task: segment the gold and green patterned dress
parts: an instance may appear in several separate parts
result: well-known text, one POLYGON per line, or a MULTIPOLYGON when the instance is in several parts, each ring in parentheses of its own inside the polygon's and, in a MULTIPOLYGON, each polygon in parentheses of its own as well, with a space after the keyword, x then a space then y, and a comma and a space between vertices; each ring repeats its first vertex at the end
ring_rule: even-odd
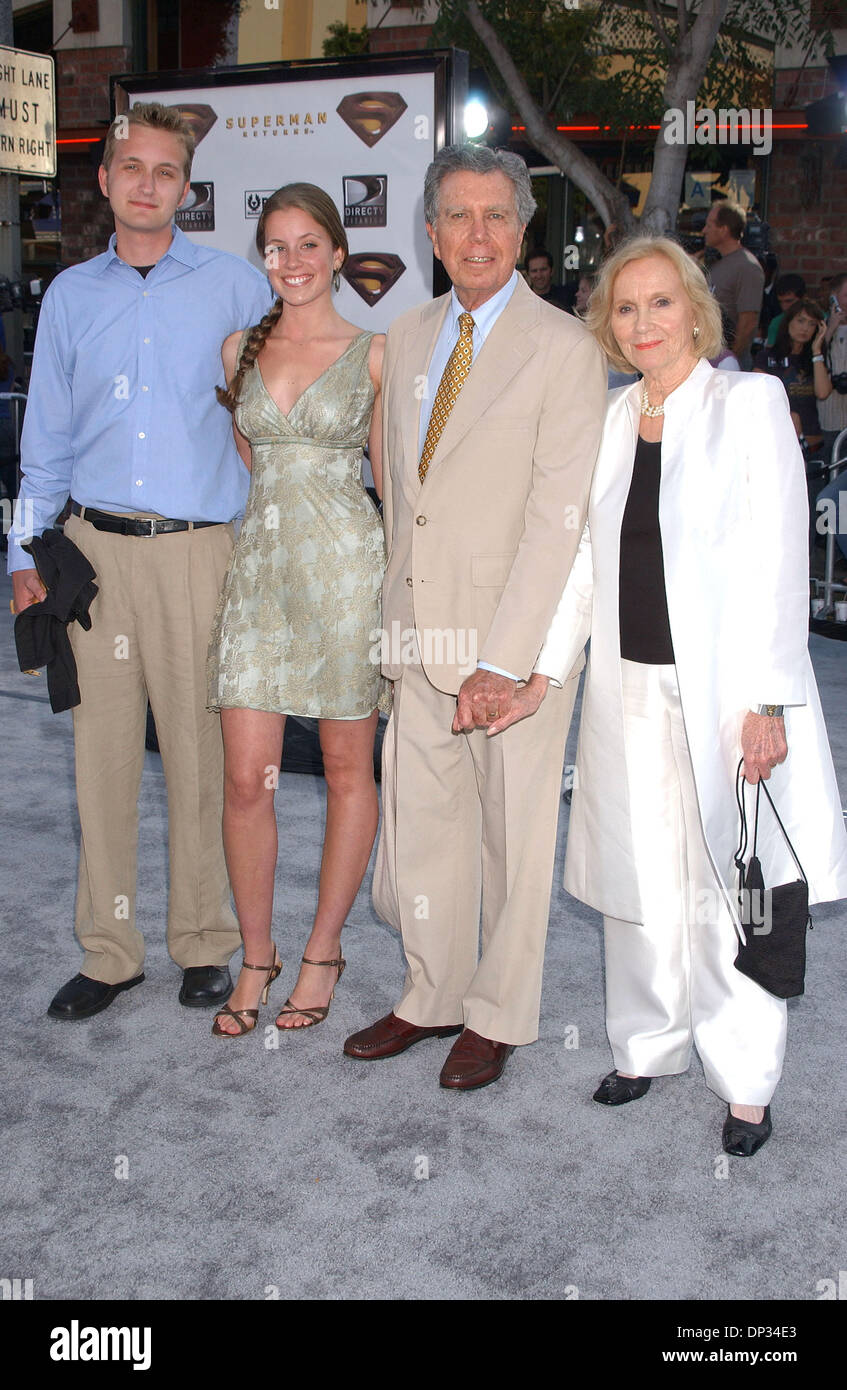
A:
POLYGON ((245 513, 223 588, 208 654, 208 703, 210 708, 246 708, 325 719, 361 719, 386 702, 379 667, 380 592, 385 565, 384 526, 362 482, 362 451, 369 432, 374 395, 368 367, 371 332, 362 332, 284 415, 269 395, 257 363, 246 374, 234 419, 252 448, 252 473, 245 513))

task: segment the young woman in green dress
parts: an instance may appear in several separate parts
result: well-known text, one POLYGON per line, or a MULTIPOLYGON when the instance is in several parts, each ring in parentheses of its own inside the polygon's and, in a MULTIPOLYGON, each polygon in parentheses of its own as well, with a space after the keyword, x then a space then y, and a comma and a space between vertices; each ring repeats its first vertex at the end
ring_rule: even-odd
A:
POLYGON ((347 254, 347 239, 332 198, 312 184, 285 185, 267 200, 257 228, 257 246, 264 257, 277 302, 259 325, 227 338, 222 351, 228 389, 218 397, 232 411, 236 445, 252 477, 245 515, 221 598, 209 656, 209 706, 220 709, 225 753, 224 846, 244 944, 244 965, 229 1003, 215 1017, 216 1036, 239 1037, 257 1026, 258 1006, 282 968, 271 931, 278 840, 274 801, 287 714, 318 718, 327 789, 327 810, 317 907, 296 983, 275 1022, 281 1030, 305 1029, 324 1020, 343 968, 340 933, 367 868, 379 818, 372 758, 382 680, 372 654, 380 621, 380 592, 385 560, 382 522, 362 482, 363 447, 367 442, 376 490, 381 494, 380 377, 384 336, 362 331, 339 316, 331 298, 347 254))

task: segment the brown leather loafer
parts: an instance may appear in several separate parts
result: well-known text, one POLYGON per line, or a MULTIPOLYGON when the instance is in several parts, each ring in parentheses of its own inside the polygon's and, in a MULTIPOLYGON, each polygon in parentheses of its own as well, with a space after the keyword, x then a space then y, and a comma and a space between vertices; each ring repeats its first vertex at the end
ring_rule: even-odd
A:
POLYGON ((490 1084, 498 1079, 502 1073, 509 1055, 514 1051, 514 1046, 485 1038, 466 1027, 453 1046, 440 1074, 440 1083, 442 1087, 466 1090, 475 1089, 490 1084))
POLYGON ((441 1027, 419 1027, 397 1017, 392 1011, 369 1027, 348 1037, 343 1048, 344 1054, 361 1060, 374 1060, 398 1055, 425 1038, 452 1036, 462 1032, 461 1025, 441 1027))

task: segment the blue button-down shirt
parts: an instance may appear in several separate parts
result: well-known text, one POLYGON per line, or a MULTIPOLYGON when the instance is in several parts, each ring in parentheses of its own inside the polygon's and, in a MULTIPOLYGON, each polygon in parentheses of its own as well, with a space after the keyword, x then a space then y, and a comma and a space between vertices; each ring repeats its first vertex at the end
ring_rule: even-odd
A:
POLYGON ((215 385, 225 382, 219 350, 228 334, 258 322, 274 302, 267 279, 241 257, 194 244, 175 226, 170 248, 145 277, 116 255, 114 234, 105 253, 62 272, 46 291, 39 320, 21 448, 23 478, 16 520, 9 537, 9 571, 32 567, 32 558, 20 549, 20 542, 52 525, 70 494, 80 504, 109 512, 150 512, 186 520, 229 521, 242 513, 250 478, 234 447, 230 413, 216 402, 215 385))

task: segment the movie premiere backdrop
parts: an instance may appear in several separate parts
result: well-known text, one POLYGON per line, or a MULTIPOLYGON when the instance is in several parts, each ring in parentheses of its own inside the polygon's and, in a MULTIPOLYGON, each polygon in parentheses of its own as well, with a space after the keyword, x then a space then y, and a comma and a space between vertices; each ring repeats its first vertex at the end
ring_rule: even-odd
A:
POLYGON ((350 254, 336 301, 340 313, 367 330, 383 331, 404 311, 434 295, 434 260, 423 217, 423 179, 434 152, 459 132, 467 89, 467 54, 454 50, 400 58, 244 66, 185 75, 169 73, 113 78, 113 106, 118 114, 137 102, 155 100, 179 107, 193 126, 197 142, 188 197, 176 219, 192 240, 242 255, 264 270, 254 239, 264 201, 279 185, 300 180, 318 184, 334 198, 347 232, 350 254))

